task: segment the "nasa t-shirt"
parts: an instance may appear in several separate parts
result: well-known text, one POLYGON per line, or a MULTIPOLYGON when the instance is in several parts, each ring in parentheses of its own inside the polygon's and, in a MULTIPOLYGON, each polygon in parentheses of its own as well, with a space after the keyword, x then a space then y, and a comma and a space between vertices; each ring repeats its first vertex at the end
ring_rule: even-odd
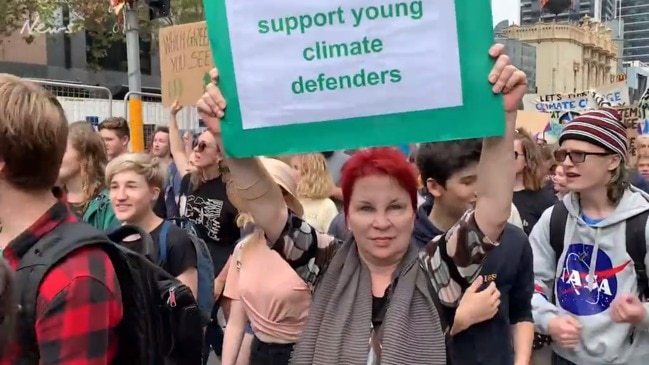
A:
POLYGON ((190 190, 190 182, 191 174, 186 174, 181 183, 181 196, 179 201, 181 216, 188 218, 196 227, 199 235, 206 243, 212 257, 215 275, 219 274, 232 253, 236 243, 240 237, 240 231, 236 224, 237 211, 228 198, 226 192, 226 186, 221 176, 211 180, 203 182, 198 188, 190 190))

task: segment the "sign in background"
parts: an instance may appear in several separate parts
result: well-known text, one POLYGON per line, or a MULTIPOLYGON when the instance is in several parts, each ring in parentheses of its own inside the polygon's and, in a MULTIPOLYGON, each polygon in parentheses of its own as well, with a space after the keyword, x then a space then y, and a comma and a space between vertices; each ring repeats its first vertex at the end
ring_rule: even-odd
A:
POLYGON ((225 149, 230 156, 276 155, 489 136, 502 134, 504 129, 502 99, 492 93, 487 77, 493 63, 487 54, 493 40, 490 3, 467 0, 412 1, 360 0, 338 6, 326 0, 300 1, 284 0, 204 1, 210 41, 220 73, 220 86, 228 102, 228 110, 222 126, 225 149))
MULTIPOLYGON (((558 141, 559 136, 565 124, 584 111, 569 110, 557 112, 520 111, 517 121, 517 125, 526 129, 531 133, 552 143, 558 141)), ((627 138, 629 142, 629 159, 631 162, 636 155, 635 146, 635 140, 639 134, 649 134, 649 115, 643 111, 643 107, 635 105, 629 106, 612 106, 621 113, 623 123, 626 127, 627 131, 627 138)))
POLYGON ((613 105, 629 105, 629 94, 626 82, 619 82, 599 87, 593 90, 585 90, 574 93, 542 94, 528 94, 524 96, 523 101, 525 110, 532 110, 544 112, 554 112, 587 110, 597 108, 597 104, 592 95, 592 91, 604 97, 613 105))
POLYGON ((182 105, 194 105, 204 92, 204 87, 210 82, 209 71, 214 67, 213 58, 208 38, 206 24, 205 21, 162 28, 159 33, 159 43, 161 78, 162 104, 168 108, 177 98, 182 105))

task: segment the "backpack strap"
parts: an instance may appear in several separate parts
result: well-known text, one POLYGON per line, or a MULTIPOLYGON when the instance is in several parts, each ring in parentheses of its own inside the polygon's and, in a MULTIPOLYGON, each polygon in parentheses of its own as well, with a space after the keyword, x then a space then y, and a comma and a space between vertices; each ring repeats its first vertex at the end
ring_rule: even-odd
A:
POLYGON ((169 221, 164 221, 162 225, 161 230, 159 236, 159 257, 163 266, 167 261, 167 256, 168 252, 167 251, 168 247, 167 242, 167 238, 171 224, 169 221))
POLYGON ((649 298, 649 282, 645 262, 645 258, 647 253, 646 246, 646 227, 649 215, 649 211, 645 211, 626 220, 626 246, 627 252, 633 261, 637 278, 638 293, 640 294, 641 298, 649 298))
POLYGON ((63 223, 41 239, 21 258, 16 273, 18 296, 20 300, 19 313, 18 342, 24 350, 24 358, 20 360, 19 364, 37 364, 40 357, 35 329, 36 319, 36 304, 40 286, 46 274, 72 252, 83 247, 94 245, 104 245, 109 244, 108 238, 95 228, 84 222, 63 223))
POLYGON ((563 251, 565 236, 565 229, 568 216, 568 210, 563 201, 559 201, 554 206, 551 215, 549 229, 550 227, 549 238, 550 244, 555 253, 555 258, 557 262, 563 251))

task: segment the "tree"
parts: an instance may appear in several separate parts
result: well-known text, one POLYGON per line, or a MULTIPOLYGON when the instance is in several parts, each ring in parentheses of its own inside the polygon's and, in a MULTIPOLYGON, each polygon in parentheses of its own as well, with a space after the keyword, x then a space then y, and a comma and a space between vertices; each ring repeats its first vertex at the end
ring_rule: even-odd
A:
MULTIPOLYGON (((109 0, 0 0, 0 35, 10 35, 18 31, 22 32, 25 42, 30 43, 38 36, 48 36, 47 34, 61 34, 72 35, 87 31, 93 40, 88 50, 89 56, 87 62, 90 68, 97 70, 100 62, 106 55, 109 48, 116 42, 125 42, 125 37, 123 21, 123 14, 119 15, 122 21, 118 21, 118 16, 109 11, 109 0)), ((153 48, 157 48, 157 37, 158 31, 161 27, 177 24, 182 24, 204 20, 203 0, 171 0, 171 15, 167 18, 151 20, 149 6, 142 0, 134 3, 138 7, 140 36, 145 40, 151 41, 153 48)))

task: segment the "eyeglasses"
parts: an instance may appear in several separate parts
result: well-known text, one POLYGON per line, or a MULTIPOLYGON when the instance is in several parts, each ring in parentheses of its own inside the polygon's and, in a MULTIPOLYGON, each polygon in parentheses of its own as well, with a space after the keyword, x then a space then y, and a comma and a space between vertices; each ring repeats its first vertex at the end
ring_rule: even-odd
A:
POLYGON ((563 150, 559 149, 554 152, 554 157, 556 161, 560 162, 564 162, 568 155, 573 163, 583 163, 587 156, 609 156, 615 154, 610 152, 593 152, 575 151, 571 151, 563 150))
POLYGON ((514 155, 515 159, 518 159, 519 156, 523 156, 523 153, 520 153, 516 151, 514 151, 514 155))
POLYGON ((206 142, 202 141, 198 142, 194 147, 194 150, 197 152, 202 153, 208 146, 206 142))

